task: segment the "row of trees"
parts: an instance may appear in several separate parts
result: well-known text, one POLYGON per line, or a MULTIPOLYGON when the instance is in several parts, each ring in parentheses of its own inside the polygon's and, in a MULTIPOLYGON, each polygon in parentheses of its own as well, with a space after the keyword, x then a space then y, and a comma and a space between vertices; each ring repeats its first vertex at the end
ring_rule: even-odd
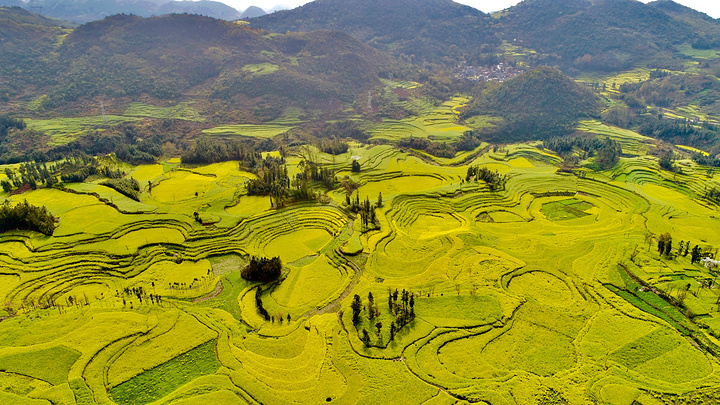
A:
MULTIPOLYGON (((691 256, 691 264, 700 263, 703 258, 713 256, 708 252, 704 252, 697 244, 690 250, 691 242, 689 241, 680 241, 679 245, 676 251, 676 255, 686 257, 690 254, 691 256)), ((660 255, 671 256, 673 252, 672 237, 667 231, 659 236, 658 241, 658 251, 660 255)))
POLYGON ((22 163, 16 171, 6 167, 5 172, 8 179, 0 182, 4 191, 8 192, 26 185, 33 189, 40 187, 50 187, 58 183, 58 177, 62 182, 69 183, 82 182, 90 176, 95 175, 115 179, 120 179, 126 174, 119 169, 114 169, 108 166, 102 166, 96 157, 89 156, 81 152, 74 152, 73 154, 54 164, 38 161, 31 163, 22 163))

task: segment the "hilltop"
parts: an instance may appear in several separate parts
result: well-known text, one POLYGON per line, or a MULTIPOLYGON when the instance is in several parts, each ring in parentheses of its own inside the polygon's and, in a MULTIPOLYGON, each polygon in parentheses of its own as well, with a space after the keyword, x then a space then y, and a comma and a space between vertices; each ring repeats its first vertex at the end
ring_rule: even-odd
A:
POLYGON ((492 59, 492 55, 500 41, 492 28, 490 16, 476 9, 447 0, 429 0, 425 1, 407 0, 390 1, 378 0, 317 0, 295 9, 281 11, 251 20, 252 26, 279 33, 290 31, 310 31, 324 29, 341 30, 376 48, 404 56, 415 62, 445 62, 452 63, 459 58, 465 58, 474 63, 485 58, 492 59))
MULTIPOLYGON (((3 53, 17 56, 0 60, 0 69, 10 72, 27 62, 24 49, 30 49, 41 69, 32 69, 27 80, 35 84, 36 88, 6 87, 2 89, 11 99, 26 98, 44 94, 35 107, 41 110, 68 109, 95 100, 114 100, 115 106, 143 96, 158 102, 177 101, 190 98, 218 103, 220 110, 235 110, 250 116, 257 105, 268 105, 282 112, 283 106, 294 105, 303 108, 332 104, 333 100, 352 102, 356 96, 380 84, 379 75, 392 70, 395 62, 389 57, 342 33, 328 31, 268 36, 262 32, 242 25, 195 15, 172 15, 148 18, 118 15, 80 26, 68 33, 60 28, 45 24, 37 17, 38 24, 18 24, 7 18, 0 19, 1 35, 11 35, 24 41, 4 41, 0 47, 3 53)), ((6 15, 26 15, 18 9, 2 9, 6 15)))
POLYGON ((701 13, 688 13, 687 9, 670 1, 666 1, 644 4, 634 0, 526 0, 498 15, 498 25, 503 31, 504 38, 524 47, 532 49, 549 56, 544 61, 563 67, 592 71, 614 71, 623 70, 641 63, 651 63, 657 66, 665 64, 675 54, 677 45, 696 42, 710 26, 713 31, 720 28, 720 24, 701 13))
POLYGON ((480 115, 489 115, 503 119, 496 127, 481 134, 485 137, 503 143, 543 139, 572 133, 579 120, 584 117, 597 116, 599 112, 596 99, 592 92, 568 78, 556 69, 548 67, 540 67, 503 83, 490 85, 477 95, 462 116, 467 119, 480 115))

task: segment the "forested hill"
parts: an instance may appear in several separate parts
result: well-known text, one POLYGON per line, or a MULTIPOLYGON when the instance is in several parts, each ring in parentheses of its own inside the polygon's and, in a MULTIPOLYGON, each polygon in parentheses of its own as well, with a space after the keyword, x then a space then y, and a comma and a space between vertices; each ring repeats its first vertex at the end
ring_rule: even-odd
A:
POLYGON ((44 17, 17 7, 0 7, 0 101, 8 101, 10 94, 21 92, 26 90, 28 86, 41 85, 47 81, 47 77, 38 74, 38 70, 47 66, 46 60, 56 48, 55 44, 68 32, 61 27, 62 22, 44 17))
POLYGON ((647 4, 634 0, 525 0, 501 14, 498 23, 507 39, 512 38, 524 46, 555 57, 547 61, 555 65, 593 71, 619 71, 641 63, 654 62, 659 68, 677 51, 676 47, 683 44, 693 44, 705 36, 710 26, 715 30, 720 27, 720 23, 701 13, 693 12, 670 1, 664 1, 647 4))
POLYGON ((554 68, 542 66, 505 82, 490 84, 478 94, 463 115, 465 119, 478 115, 491 115, 502 119, 497 126, 483 129, 480 134, 482 138, 503 142, 514 142, 548 138, 571 134, 581 118, 595 117, 599 115, 599 106, 595 95, 584 86, 579 85, 554 68))
MULTIPOLYGON (((21 72, 34 87, 10 86, 8 82, 0 82, 0 94, 5 94, 6 99, 23 99, 44 94, 37 106, 41 110, 77 108, 77 103, 83 103, 90 99, 113 99, 117 105, 125 100, 148 97, 152 99, 177 101, 191 93, 194 98, 220 102, 223 109, 251 109, 266 102, 279 108, 292 104, 302 107, 320 104, 327 106, 333 100, 352 102, 356 96, 380 84, 379 75, 389 75, 395 63, 391 58, 341 32, 328 31, 270 36, 265 33, 239 24, 193 15, 172 15, 150 18, 119 15, 80 26, 60 39, 61 29, 44 25, 25 26, 0 18, 0 34, 14 39, 0 42, 0 52, 18 57, 0 59, 0 70, 5 71, 19 70, 27 62, 22 58, 24 49, 33 57, 32 66, 21 72)), ((11 11, 0 9, 0 16, 11 11)))
POLYGON ((277 12, 251 20, 252 26, 280 33, 291 31, 311 31, 321 29, 342 30, 377 48, 408 56, 414 62, 456 62, 458 58, 466 57, 470 64, 483 64, 481 58, 490 58, 500 41, 491 26, 491 17, 473 8, 456 3, 450 0, 317 0, 295 9, 277 12))
POLYGON ((539 52, 528 57, 537 59, 531 62, 586 71, 618 71, 642 64, 652 64, 656 67, 667 67, 678 53, 678 47, 684 44, 703 46, 712 38, 710 46, 719 46, 720 22, 705 15, 668 0, 644 4, 636 0, 524 0, 515 6, 491 16, 449 0, 400 0, 391 2, 382 0, 317 0, 295 9, 278 12, 252 20, 253 26, 280 33, 324 29, 342 30, 374 47, 410 57, 412 61, 454 64, 463 59, 470 65, 486 65, 493 61, 492 54, 502 42, 539 52))

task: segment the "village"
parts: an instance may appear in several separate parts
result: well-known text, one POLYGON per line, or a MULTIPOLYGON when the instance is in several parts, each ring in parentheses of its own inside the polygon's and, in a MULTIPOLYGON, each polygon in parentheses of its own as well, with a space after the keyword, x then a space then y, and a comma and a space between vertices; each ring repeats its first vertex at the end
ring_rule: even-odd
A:
POLYGON ((457 66, 454 71, 455 78, 460 79, 465 79, 478 82, 491 82, 489 81, 503 82, 506 80, 511 79, 523 73, 524 71, 504 63, 500 63, 496 65, 488 66, 470 66, 465 63, 467 62, 463 62, 457 66))

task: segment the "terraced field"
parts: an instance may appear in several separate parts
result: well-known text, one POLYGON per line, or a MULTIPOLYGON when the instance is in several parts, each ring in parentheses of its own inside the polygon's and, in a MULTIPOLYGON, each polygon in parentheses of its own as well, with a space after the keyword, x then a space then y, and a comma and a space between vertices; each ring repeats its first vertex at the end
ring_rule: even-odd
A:
MULTIPOLYGON (((255 177, 232 162, 190 168, 173 161, 131 168, 131 175, 143 185, 139 203, 93 181, 1 197, 45 206, 60 219, 53 237, 19 231, 0 234, 0 400, 4 404, 153 404, 432 403, 656 405, 666 403, 715 403, 720 396, 720 316, 716 272, 676 251, 681 240, 712 253, 720 244, 718 206, 704 197, 706 188, 719 187, 718 178, 690 161, 682 161, 683 175, 664 172, 646 151, 653 146, 636 134, 586 121, 581 129, 619 140, 626 154, 614 168, 580 176, 556 171, 562 159, 534 144, 511 145, 495 152, 482 147, 451 159, 432 159, 405 153, 391 146, 352 145, 349 153, 334 157, 314 151, 326 166, 360 185, 355 193, 374 202, 382 192, 383 205, 375 208, 378 225, 364 232, 360 220, 345 205, 347 191, 341 187, 328 193, 329 202, 297 203, 273 210, 267 197, 246 196, 245 182, 255 177), (244 280, 239 273, 252 255, 279 256, 284 264, 281 282, 266 285, 244 280), (480 165, 508 176, 504 190, 492 191, 483 182, 464 181, 468 165, 480 165), (671 255, 659 255, 656 238, 667 231, 673 236, 671 255), (350 173, 350 156, 360 156, 361 173, 350 173), (355 323, 352 304, 356 294, 362 303, 355 323), (398 314, 410 310, 414 317, 403 325, 398 314), (406 291, 406 300, 388 298, 393 291, 406 291), (272 318, 268 321, 257 310, 258 299, 272 318)), ((296 173, 303 151, 296 149, 288 159, 290 173, 296 173)))

